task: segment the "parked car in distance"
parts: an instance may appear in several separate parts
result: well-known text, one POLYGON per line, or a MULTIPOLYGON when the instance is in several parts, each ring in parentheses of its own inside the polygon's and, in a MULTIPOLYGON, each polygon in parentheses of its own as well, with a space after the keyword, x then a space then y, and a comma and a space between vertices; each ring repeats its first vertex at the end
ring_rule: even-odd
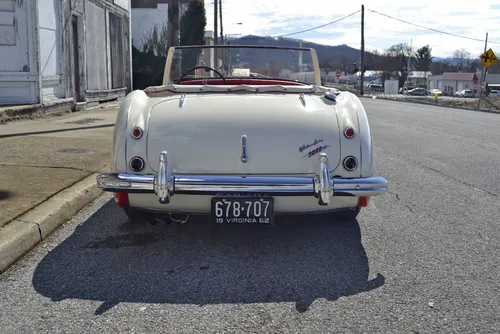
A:
POLYGON ((372 91, 381 92, 385 91, 384 90, 384 88, 382 84, 372 83, 371 83, 366 86, 372 91))
POLYGON ((117 204, 131 220, 163 220, 185 223, 192 214, 208 215, 212 224, 250 224, 271 225, 276 214, 326 214, 333 220, 353 220, 371 197, 386 193, 388 185, 387 180, 375 174, 372 133, 362 101, 354 94, 321 86, 319 65, 315 50, 309 48, 235 45, 219 46, 174 46, 168 50, 162 85, 136 90, 127 95, 120 107, 115 124, 112 152, 112 170, 97 175, 98 188, 114 193, 117 204), (314 67, 314 75, 296 81, 289 78, 297 69, 280 60, 300 58, 314 67), (204 65, 206 49, 216 48, 226 62, 217 68, 204 65), (230 56, 236 51, 247 59, 250 75, 231 75, 238 62, 230 56), (277 64, 273 68, 261 66, 262 63, 277 64))
POLYGON ((442 95, 442 91, 438 89, 433 89, 428 91, 428 95, 433 96, 437 93, 439 97, 440 96, 442 95))
POLYGON ((489 96, 494 97, 500 96, 500 91, 496 90, 492 90, 489 92, 489 96))
POLYGON ((469 98, 473 98, 474 96, 474 92, 473 94, 472 90, 464 89, 466 90, 461 90, 454 93, 454 96, 469 98))
POLYGON ((407 90, 407 95, 414 95, 423 96, 427 95, 427 90, 423 88, 415 88, 408 91, 407 90))

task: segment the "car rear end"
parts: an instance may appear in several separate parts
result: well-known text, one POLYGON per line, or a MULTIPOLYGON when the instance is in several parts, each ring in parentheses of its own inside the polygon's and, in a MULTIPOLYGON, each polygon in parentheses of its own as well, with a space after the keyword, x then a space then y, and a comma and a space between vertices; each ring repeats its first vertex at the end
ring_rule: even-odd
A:
POLYGON ((97 179, 101 189, 125 194, 123 204, 132 208, 154 212, 210 214, 214 222, 253 222, 272 223, 275 214, 326 212, 354 209, 367 205, 368 197, 386 192, 387 180, 373 176, 371 136, 366 118, 358 118, 358 112, 364 113, 359 99, 348 92, 327 98, 322 94, 290 93, 286 87, 282 93, 256 94, 173 94, 160 98, 137 99, 147 111, 142 113, 129 106, 129 123, 121 128, 128 132, 125 149, 126 168, 113 173, 104 173, 97 179))

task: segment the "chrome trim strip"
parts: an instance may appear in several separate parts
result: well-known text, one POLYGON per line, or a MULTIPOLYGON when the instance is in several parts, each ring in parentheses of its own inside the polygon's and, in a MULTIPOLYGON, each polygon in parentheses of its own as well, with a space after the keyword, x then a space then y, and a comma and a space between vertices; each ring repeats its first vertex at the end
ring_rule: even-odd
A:
POLYGON ((245 135, 243 135, 241 139, 243 141, 241 142, 242 148, 242 153, 240 158, 243 163, 245 163, 248 161, 247 148, 247 136, 245 135))
MULTIPOLYGON (((296 194, 301 196, 305 195, 318 196, 318 188, 314 179, 305 177, 278 177, 268 176, 262 177, 256 176, 250 177, 230 176, 184 175, 173 176, 173 188, 170 193, 170 197, 174 194, 216 194, 221 192, 240 193, 266 193, 276 195, 287 195, 296 194)), ((97 178, 98 187, 105 191, 135 193, 155 193, 155 175, 148 175, 105 173, 101 173, 97 178)), ((346 179, 336 178, 330 179, 333 184, 333 195, 373 196, 381 194, 387 191, 388 183, 384 178, 378 177, 346 179)))
POLYGON ((299 96, 299 98, 301 101, 304 107, 306 106, 305 96, 302 92, 299 96))
POLYGON ((175 193, 188 194, 214 194, 222 192, 245 193, 293 194, 314 195, 314 186, 312 178, 306 177, 284 177, 262 176, 250 176, 246 177, 238 176, 227 176, 188 175, 184 176, 175 177, 175 193))
POLYGON ((334 184, 334 193, 345 193, 350 195, 359 196, 372 196, 382 194, 388 190, 388 181, 382 177, 372 176, 374 177, 358 178, 348 179, 334 178, 332 179, 334 184))
POLYGON ((320 153, 319 158, 320 164, 319 185, 318 183, 319 189, 319 205, 327 205, 330 203, 330 199, 333 195, 334 191, 334 186, 333 182, 330 178, 330 170, 328 160, 328 156, 324 153, 320 153))
POLYGON ((158 195, 160 203, 165 204, 169 203, 172 195, 173 195, 173 176, 171 175, 171 171, 168 166, 167 153, 166 151, 162 151, 159 158, 158 167, 158 175, 154 179, 154 192, 158 195))
MULTIPOLYGON (((189 194, 193 195, 204 194, 217 194, 222 192, 239 193, 264 193, 283 196, 295 194, 299 196, 309 195, 318 196, 316 180, 312 178, 302 177, 276 177, 270 176, 262 177, 218 176, 196 175, 180 175, 173 177, 173 188, 170 194, 189 194)), ((148 175, 105 173, 100 173, 97 178, 98 187, 105 191, 135 193, 155 193, 155 175, 148 175)), ((369 177, 365 178, 346 179, 334 178, 330 179, 333 185, 333 195, 373 196, 381 194, 387 191, 388 182, 380 177, 369 177)))
POLYGON ((249 194, 267 194, 279 196, 313 196, 318 198, 318 205, 329 205, 332 196, 372 196, 382 194, 388 190, 388 181, 381 177, 353 178, 352 179, 330 178, 330 171, 327 154, 323 153, 319 154, 319 173, 314 177, 262 176, 185 175, 173 175, 168 165, 167 152, 163 151, 160 155, 158 165, 158 175, 123 174, 119 173, 102 173, 97 176, 98 187, 105 191, 135 193, 156 193, 161 204, 168 204, 174 194, 207 195, 214 195, 222 193, 249 194))
POLYGON ((97 176, 97 182, 99 188, 105 191, 119 192, 138 193, 154 193, 154 183, 155 175, 149 175, 127 174, 125 173, 121 174, 117 173, 102 173, 97 176))
POLYGON ((182 108, 184 104, 185 100, 185 96, 187 95, 183 94, 182 94, 179 101, 179 107, 182 108))

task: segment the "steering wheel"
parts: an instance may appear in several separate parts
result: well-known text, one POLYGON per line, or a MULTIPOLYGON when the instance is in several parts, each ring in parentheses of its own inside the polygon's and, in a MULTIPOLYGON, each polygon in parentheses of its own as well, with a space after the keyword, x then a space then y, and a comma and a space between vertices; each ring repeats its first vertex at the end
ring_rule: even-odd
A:
POLYGON ((182 81, 183 78, 187 76, 187 74, 194 70, 199 69, 204 69, 208 72, 210 70, 214 72, 221 77, 225 85, 229 85, 228 84, 226 80, 222 74, 220 72, 213 68, 208 66, 198 66, 191 68, 182 75, 177 81, 178 83, 182 81))

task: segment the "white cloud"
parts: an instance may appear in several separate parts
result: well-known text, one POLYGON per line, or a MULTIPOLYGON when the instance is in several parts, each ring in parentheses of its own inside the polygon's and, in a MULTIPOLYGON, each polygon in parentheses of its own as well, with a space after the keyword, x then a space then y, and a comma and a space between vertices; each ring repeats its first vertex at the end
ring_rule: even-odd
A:
MULTIPOLYGON (((341 4, 331 0, 309 0, 305 2, 296 2, 289 0, 223 0, 223 28, 225 34, 250 34, 275 36, 308 29, 340 18, 361 9, 361 3, 365 4, 365 42, 367 48, 383 50, 396 43, 412 41, 412 45, 417 48, 426 44, 432 46, 434 56, 446 57, 451 55, 455 49, 463 48, 475 55, 483 53, 485 33, 489 30, 489 40, 498 44, 488 43, 490 47, 500 55, 500 6, 490 9, 480 6, 471 5, 470 1, 456 0, 451 8, 449 1, 420 1, 415 4, 402 2, 397 3, 393 0, 378 0, 348 1, 341 4), (397 21, 370 11, 370 9, 403 20, 431 28, 478 39, 483 41, 476 41, 459 38, 431 31, 397 21), (244 23, 238 26, 238 22, 244 23)), ((361 12, 349 18, 320 29, 296 35, 290 37, 331 45, 345 44, 360 49, 360 28, 361 12)), ((213 0, 205 3, 207 14, 207 30, 213 30, 213 0)))

